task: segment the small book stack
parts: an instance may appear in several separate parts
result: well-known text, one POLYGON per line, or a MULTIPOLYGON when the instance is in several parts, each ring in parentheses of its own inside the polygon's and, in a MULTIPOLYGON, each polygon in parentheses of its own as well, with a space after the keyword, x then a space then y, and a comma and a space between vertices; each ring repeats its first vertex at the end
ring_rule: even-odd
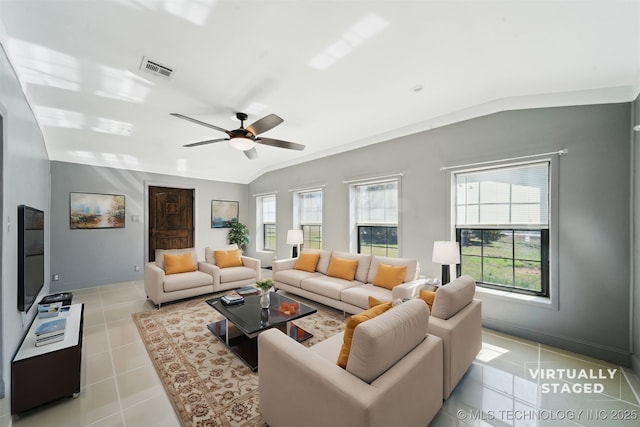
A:
POLYGON ((38 304, 38 318, 47 318, 59 316, 58 315, 61 310, 62 304, 63 303, 59 302, 58 303, 42 304, 38 304))
POLYGON ((246 286, 236 290, 235 292, 241 296, 255 295, 259 295, 260 293, 259 289, 253 286, 246 286))
POLYGON ((37 328, 35 332, 36 336, 36 347, 60 341, 64 339, 66 323, 66 318, 61 318, 55 320, 46 322, 42 324, 37 328))
POLYGON ((226 305, 234 305, 243 304, 244 302, 244 297, 237 295, 230 295, 232 294, 224 296, 221 298, 222 303, 226 305))

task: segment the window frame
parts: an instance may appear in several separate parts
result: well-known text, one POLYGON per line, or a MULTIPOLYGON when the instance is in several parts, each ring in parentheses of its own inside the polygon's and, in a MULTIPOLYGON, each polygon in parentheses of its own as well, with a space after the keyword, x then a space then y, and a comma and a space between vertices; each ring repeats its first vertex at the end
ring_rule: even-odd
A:
POLYGON ((275 252, 277 249, 277 221, 275 220, 277 217, 277 193, 269 193, 256 196, 256 224, 258 232, 256 237, 256 251, 263 252, 275 252), (264 221, 264 204, 265 200, 265 199, 274 198, 274 221, 264 221), (274 243, 273 248, 267 246, 267 228, 271 226, 274 230, 273 234, 274 238, 274 243))
MULTIPOLYGON (((448 189, 448 202, 450 240, 456 240, 456 174, 509 167, 513 167, 544 162, 548 162, 548 224, 546 228, 548 232, 548 245, 546 251, 548 277, 544 294, 534 294, 527 292, 520 292, 509 287, 501 287, 477 282, 478 286, 477 290, 480 296, 498 299, 507 299, 512 302, 559 310, 559 267, 558 256, 559 250, 558 239, 559 231, 557 226, 559 219, 559 158, 561 153, 548 153, 537 156, 531 155, 526 157, 531 160, 521 161, 517 158, 506 160, 482 162, 476 165, 469 165, 441 168, 447 171, 449 183, 448 189)), ((466 225, 461 228, 489 228, 489 226, 482 224, 466 225)), ((504 225, 496 228, 505 229, 522 229, 522 227, 508 226, 504 225)), ((462 266, 458 265, 458 274, 462 266)), ((534 227, 526 227, 524 228, 537 229, 534 227)))
MULTIPOLYGON (((396 227, 396 249, 397 255, 387 255, 393 257, 402 257, 401 244, 401 214, 402 210, 401 203, 402 198, 401 195, 401 175, 394 175, 392 176, 345 182, 349 184, 350 203, 349 207, 350 211, 350 250, 354 253, 361 253, 360 227, 396 227), (360 205, 358 198, 358 187, 372 186, 387 183, 395 183, 396 187, 396 210, 395 214, 396 218, 396 222, 386 222, 382 223, 373 221, 366 221, 362 222, 358 221, 359 215, 358 209, 360 205)), ((389 248, 394 248, 387 243, 385 246, 385 252, 389 254, 389 248)))
POLYGON ((307 188, 309 189, 298 190, 293 193, 293 205, 294 229, 301 229, 303 232, 303 243, 300 248, 305 248, 322 249, 323 245, 324 231, 324 192, 322 188, 307 188), (304 194, 319 193, 320 195, 320 221, 318 222, 303 220, 303 214, 302 210, 303 206, 302 200, 304 194), (310 231, 305 228, 307 227, 319 227, 318 234, 319 238, 312 240, 310 231), (311 242, 317 242, 317 245, 312 245, 311 242))

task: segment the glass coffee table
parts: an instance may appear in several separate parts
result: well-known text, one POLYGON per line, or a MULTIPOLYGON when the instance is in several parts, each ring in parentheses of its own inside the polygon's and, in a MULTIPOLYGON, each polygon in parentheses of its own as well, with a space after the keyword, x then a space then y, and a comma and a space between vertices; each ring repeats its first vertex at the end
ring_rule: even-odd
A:
POLYGON ((285 296, 271 291, 270 296, 270 307, 265 309, 261 308, 259 295, 244 296, 244 304, 234 305, 227 305, 221 302, 220 298, 215 298, 205 301, 212 307, 225 317, 225 319, 206 325, 216 337, 226 344, 228 348, 242 360, 255 372, 258 368, 258 353, 257 336, 265 330, 276 327, 280 329, 292 338, 300 342, 304 341, 314 336, 291 322, 295 320, 317 312, 314 308, 285 296))

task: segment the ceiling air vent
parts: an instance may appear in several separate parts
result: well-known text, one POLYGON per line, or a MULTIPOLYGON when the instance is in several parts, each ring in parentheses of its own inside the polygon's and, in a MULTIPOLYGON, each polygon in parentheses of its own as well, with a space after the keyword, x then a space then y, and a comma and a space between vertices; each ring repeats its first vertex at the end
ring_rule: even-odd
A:
POLYGON ((174 71, 173 69, 153 61, 146 57, 143 57, 142 62, 140 68, 141 70, 146 71, 157 76, 162 77, 167 79, 171 79, 172 75, 173 75, 174 71))

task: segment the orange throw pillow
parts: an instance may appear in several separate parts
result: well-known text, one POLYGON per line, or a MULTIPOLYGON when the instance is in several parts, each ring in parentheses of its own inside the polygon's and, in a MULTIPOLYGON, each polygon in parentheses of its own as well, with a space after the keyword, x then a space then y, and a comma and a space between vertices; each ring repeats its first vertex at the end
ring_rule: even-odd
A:
POLYGON ((394 287, 402 283, 403 283, 407 268, 406 266, 394 266, 383 264, 379 264, 375 277, 373 281, 373 285, 383 287, 390 290, 394 287))
POLYGON ((427 304, 431 313, 432 310, 432 306, 435 298, 436 292, 427 290, 421 289, 419 294, 419 298, 423 299, 427 304))
POLYGON ((369 308, 373 308, 375 306, 386 303, 384 302, 379 300, 374 297, 370 296, 368 296, 368 306, 369 308))
POLYGON ((346 280, 353 281, 354 279, 358 263, 358 260, 354 259, 354 260, 335 257, 332 256, 330 262, 327 273, 327 276, 339 278, 346 280))
POLYGON ((318 263, 320 258, 320 253, 308 253, 302 252, 299 256, 295 264, 294 269, 310 272, 315 272, 318 263))
POLYGON ((192 254, 190 253, 186 253, 178 255, 168 254, 164 254, 164 258, 165 274, 169 275, 174 274, 186 272, 191 272, 196 270, 192 254))
POLYGON ((214 255, 216 260, 216 265, 221 268, 233 267, 242 266, 241 253, 242 252, 238 249, 234 250, 220 251, 214 251, 214 255))
POLYGON ((392 308, 392 303, 390 302, 377 305, 359 314, 351 316, 347 321, 344 333, 343 342, 336 365, 346 369, 354 332, 355 328, 360 324, 377 316, 392 308))

